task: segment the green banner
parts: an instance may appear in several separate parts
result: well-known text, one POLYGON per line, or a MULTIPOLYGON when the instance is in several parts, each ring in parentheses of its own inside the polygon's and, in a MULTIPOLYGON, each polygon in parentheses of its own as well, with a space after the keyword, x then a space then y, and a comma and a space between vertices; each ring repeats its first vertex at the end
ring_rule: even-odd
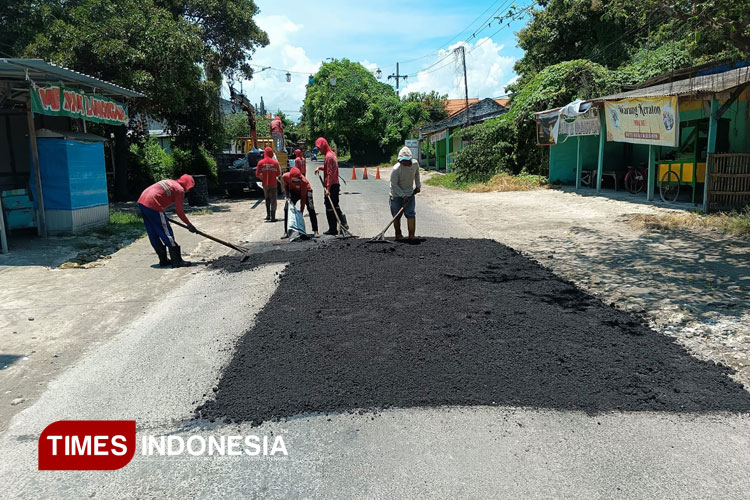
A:
POLYGON ((89 121, 115 125, 127 125, 129 120, 127 105, 96 94, 88 94, 77 90, 55 85, 44 86, 32 86, 31 91, 32 111, 35 113, 54 116, 66 116, 76 118, 82 118, 89 121))

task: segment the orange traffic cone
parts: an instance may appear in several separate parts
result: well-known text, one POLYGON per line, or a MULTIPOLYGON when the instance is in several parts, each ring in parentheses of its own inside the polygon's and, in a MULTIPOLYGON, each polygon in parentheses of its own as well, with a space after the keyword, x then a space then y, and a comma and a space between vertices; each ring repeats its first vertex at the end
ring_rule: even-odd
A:
POLYGON ((367 167, 364 167, 363 172, 364 170, 362 179, 364 180, 368 180, 368 178, 367 167))
POLYGON ((356 171, 356 167, 353 166, 352 169, 352 175, 351 180, 357 180, 356 171))
POLYGON ((380 177, 380 172, 379 167, 377 167, 376 174, 376 175, 375 179, 378 180, 382 177, 380 177))

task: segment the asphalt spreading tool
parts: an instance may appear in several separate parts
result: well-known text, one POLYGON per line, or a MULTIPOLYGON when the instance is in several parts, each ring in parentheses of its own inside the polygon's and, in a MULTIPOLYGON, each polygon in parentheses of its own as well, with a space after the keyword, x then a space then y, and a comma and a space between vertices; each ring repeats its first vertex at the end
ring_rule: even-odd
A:
POLYGON ((401 208, 385 228, 376 236, 371 239, 366 241, 366 243, 392 243, 394 242, 385 239, 385 233, 396 220, 402 215, 404 211, 406 206, 410 200, 408 197, 404 199, 404 202, 401 208))
MULTIPOLYGON (((242 254, 240 262, 245 262, 250 256, 249 250, 247 249, 222 240, 218 238, 208 234, 201 231, 196 228, 195 232, 200 235, 211 240, 228 247, 242 254)), ((167 216, 167 220, 172 223, 183 228, 188 229, 187 225, 181 222, 168 217, 167 216)))
POLYGON ((329 195, 326 191, 325 185, 322 178, 320 176, 319 172, 316 172, 316 175, 319 179, 326 195, 325 195, 329 202, 329 204, 333 210, 335 216, 339 227, 339 234, 337 237, 344 239, 354 237, 342 223, 339 217, 338 212, 335 208, 329 195))

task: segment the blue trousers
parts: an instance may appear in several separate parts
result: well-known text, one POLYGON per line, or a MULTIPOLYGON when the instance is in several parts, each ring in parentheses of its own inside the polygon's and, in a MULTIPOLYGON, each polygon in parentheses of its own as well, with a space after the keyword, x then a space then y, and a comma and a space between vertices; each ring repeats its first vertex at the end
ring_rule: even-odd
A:
POLYGON ((163 212, 156 211, 141 204, 138 204, 145 226, 147 234, 152 245, 156 250, 165 247, 163 246, 172 247, 177 246, 172 229, 163 212))

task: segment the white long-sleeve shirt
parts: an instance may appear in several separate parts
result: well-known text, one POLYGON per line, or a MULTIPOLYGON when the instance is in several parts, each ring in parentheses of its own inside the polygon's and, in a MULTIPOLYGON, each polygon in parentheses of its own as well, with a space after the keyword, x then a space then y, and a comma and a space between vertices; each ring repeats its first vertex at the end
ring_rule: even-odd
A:
POLYGON ((419 171, 419 164, 416 160, 412 160, 412 166, 404 166, 398 163, 393 167, 390 179, 390 195, 394 198, 402 198, 412 196, 414 192, 414 187, 421 189, 421 183, 419 171))

